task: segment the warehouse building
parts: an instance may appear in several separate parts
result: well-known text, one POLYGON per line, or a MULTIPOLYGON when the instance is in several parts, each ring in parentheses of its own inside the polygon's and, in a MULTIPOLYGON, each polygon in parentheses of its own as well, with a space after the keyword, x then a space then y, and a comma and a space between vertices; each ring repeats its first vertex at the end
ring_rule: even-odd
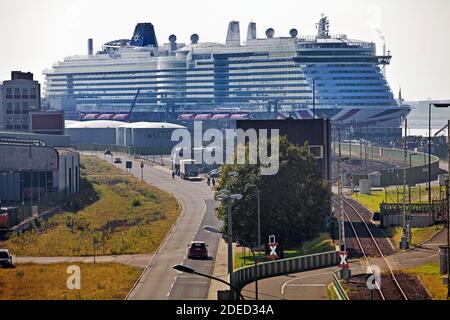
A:
POLYGON ((179 141, 171 141, 173 131, 177 129, 186 129, 186 127, 172 123, 160 122, 136 122, 134 123, 126 123, 119 127, 117 131, 117 145, 130 148, 136 153, 145 155, 150 154, 170 154, 172 149, 179 141))
POLYGON ((65 129, 65 133, 71 137, 72 144, 77 145, 92 145, 96 144, 103 145, 115 145, 117 137, 117 128, 125 123, 111 120, 95 120, 93 121, 75 122, 67 125, 65 129))
MULTIPOLYGON (((77 194, 80 189, 80 155, 75 149, 68 147, 54 147, 47 145, 44 141, 31 138, 25 139, 24 134, 19 138, 7 137, 0 134, 0 202, 1 218, 0 230, 14 227, 24 221, 37 217, 67 200, 69 196, 77 194)), ((30 137, 43 136, 34 134, 30 137)))

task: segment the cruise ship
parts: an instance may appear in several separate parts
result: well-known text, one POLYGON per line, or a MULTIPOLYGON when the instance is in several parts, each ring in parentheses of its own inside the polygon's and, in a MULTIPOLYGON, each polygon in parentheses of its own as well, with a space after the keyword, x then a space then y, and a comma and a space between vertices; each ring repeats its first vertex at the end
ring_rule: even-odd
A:
POLYGON ((234 118, 269 119, 294 118, 298 119, 327 118, 344 125, 399 128, 402 120, 410 111, 410 107, 395 98, 386 80, 384 72, 391 59, 390 53, 377 56, 375 43, 351 39, 344 35, 331 35, 328 18, 323 14, 316 26, 317 35, 301 36, 296 29, 292 29, 284 36, 276 37, 274 28, 268 28, 263 38, 257 38, 256 22, 249 23, 245 41, 241 41, 239 21, 230 21, 225 43, 201 42, 198 34, 191 34, 190 43, 179 43, 175 35, 170 36, 167 43, 159 46, 154 27, 151 23, 138 23, 131 39, 121 39, 105 43, 100 51, 94 54, 92 38, 88 40, 88 55, 68 57, 44 71, 45 77, 44 95, 51 109, 64 109, 69 114, 76 114, 77 120, 102 119, 112 119, 137 121, 148 120, 216 120, 234 118))

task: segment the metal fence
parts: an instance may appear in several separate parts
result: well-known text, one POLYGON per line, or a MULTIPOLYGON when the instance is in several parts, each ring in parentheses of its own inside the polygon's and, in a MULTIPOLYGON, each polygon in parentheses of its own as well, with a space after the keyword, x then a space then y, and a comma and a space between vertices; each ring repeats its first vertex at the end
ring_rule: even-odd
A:
POLYGON ((8 218, 6 227, 9 229, 13 228, 28 220, 30 221, 43 215, 62 205, 68 201, 70 197, 69 194, 68 189, 63 189, 65 190, 54 192, 49 193, 46 195, 38 198, 33 201, 27 201, 22 203, 18 205, 12 205, 7 207, 7 214, 8 218))
POLYGON ((350 300, 337 275, 338 270, 337 272, 332 272, 332 281, 334 290, 339 300, 350 300))

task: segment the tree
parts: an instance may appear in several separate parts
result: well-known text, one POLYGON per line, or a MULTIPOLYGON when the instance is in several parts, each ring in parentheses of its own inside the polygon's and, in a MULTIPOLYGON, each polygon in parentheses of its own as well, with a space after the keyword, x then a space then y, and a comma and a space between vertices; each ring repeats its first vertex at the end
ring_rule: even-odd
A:
MULTIPOLYGON (((330 191, 316 160, 308 152, 307 144, 301 147, 291 143, 283 135, 280 139, 279 152, 279 160, 280 166, 277 174, 263 176, 259 174, 260 164, 227 164, 222 167, 217 190, 227 189, 234 193, 241 193, 243 198, 232 203, 233 239, 243 239, 246 243, 257 244, 257 196, 255 188, 249 185, 255 184, 260 190, 261 220, 261 242, 266 243, 269 235, 274 234, 277 241, 285 246, 297 244, 302 241, 315 237, 321 229, 329 209, 330 191), (229 177, 228 172, 238 172, 240 177, 229 177)), ((224 230, 227 230, 227 203, 223 202, 217 210, 217 215, 224 223, 224 230)))

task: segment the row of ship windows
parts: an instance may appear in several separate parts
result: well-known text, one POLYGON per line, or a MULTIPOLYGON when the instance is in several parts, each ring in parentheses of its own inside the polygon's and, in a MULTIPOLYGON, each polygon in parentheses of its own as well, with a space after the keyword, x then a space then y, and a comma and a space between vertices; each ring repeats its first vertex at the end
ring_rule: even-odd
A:
MULTIPOLYGON (((147 94, 147 92, 158 93, 166 93, 177 94, 201 92, 224 91, 228 91, 233 92, 237 91, 258 92, 268 92, 266 91, 281 92, 291 91, 300 92, 308 92, 312 94, 312 90, 305 90, 299 87, 292 87, 290 90, 285 87, 278 87, 265 88, 259 88, 259 90, 253 90, 249 88, 213 88, 209 87, 203 88, 198 88, 198 90, 189 89, 169 90, 157 90, 142 88, 141 90, 141 94, 147 94), (296 89, 298 90, 291 90, 296 89)), ((116 88, 118 89, 107 89, 103 90, 95 89, 77 89, 73 90, 59 89, 47 90, 48 95, 57 93, 62 94, 83 94, 81 93, 102 95, 107 94, 114 94, 135 95, 137 91, 130 89, 116 88)), ((316 95, 325 94, 332 93, 330 94, 352 93, 385 93, 391 91, 387 88, 382 89, 364 89, 342 90, 324 89, 326 90, 316 90, 316 95)))
MULTIPOLYGON (((113 100, 108 102, 100 101, 86 101, 82 102, 85 103, 87 108, 92 108, 92 105, 100 106, 104 105, 109 111, 111 107, 119 108, 121 107, 128 108, 130 102, 118 101, 113 100)), ((360 102, 349 102, 345 103, 333 104, 335 107, 340 105, 361 107, 362 106, 392 106, 394 102, 390 101, 385 102, 376 102, 368 103, 360 102)), ((254 104, 258 102, 252 100, 241 100, 239 101, 230 101, 233 103, 241 103, 240 108, 253 108, 257 106, 254 104), (248 103, 248 106, 244 105, 248 103)), ((306 100, 299 104, 295 96, 291 98, 285 98, 282 100, 288 104, 291 100, 293 104, 298 105, 312 106, 312 102, 310 100, 307 104, 306 100)), ((159 104, 157 100, 152 100, 145 103, 140 104, 135 106, 136 110, 148 108, 150 104, 159 104)), ((217 103, 214 99, 209 98, 205 98, 201 103, 205 103, 208 105, 211 103, 217 103)), ((326 108, 330 108, 330 103, 326 104, 316 103, 316 107, 324 106, 326 108)), ((81 110, 83 108, 83 104, 78 104, 81 110)), ((182 103, 186 103, 189 101, 183 101, 182 103)))
MULTIPOLYGON (((273 77, 261 78, 234 77, 230 78, 224 77, 224 78, 196 80, 192 80, 158 81, 136 81, 132 82, 126 81, 116 82, 98 82, 94 83, 87 81, 83 81, 69 82, 69 86, 86 85, 94 85, 92 86, 101 85, 126 85, 145 84, 149 85, 154 84, 156 85, 161 84, 176 84, 178 83, 187 85, 197 83, 211 83, 212 79, 216 82, 222 80, 223 83, 234 82, 233 80, 247 80, 243 82, 264 82, 283 81, 302 81, 307 80, 303 77, 279 77, 275 78, 273 77)), ((324 79, 323 83, 327 83, 324 81, 341 80, 379 80, 382 84, 386 80, 380 75, 368 77, 338 77, 332 76, 326 77, 323 75, 314 78, 319 86, 324 79)), ((64 81, 47 83, 47 87, 56 87, 58 86, 63 87, 68 86, 64 81)), ((112 79, 103 79, 107 81, 112 79)))
MULTIPOLYGON (((220 90, 235 90, 244 89, 254 91, 253 89, 277 88, 281 89, 288 88, 304 88, 307 86, 303 84, 274 84, 270 86, 264 85, 256 85, 252 84, 248 85, 245 84, 241 85, 228 85, 191 86, 180 86, 154 87, 146 88, 142 86, 132 87, 128 86, 126 87, 122 86, 112 87, 74 87, 68 88, 64 87, 56 88, 48 88, 45 92, 52 93, 50 92, 87 91, 97 92, 118 91, 131 92, 133 95, 137 89, 141 89, 141 91, 147 90, 156 91, 196 91, 201 89, 220 90)), ((316 92, 384 92, 391 89, 386 85, 381 84, 375 85, 355 84, 345 87, 349 87, 349 89, 339 89, 335 87, 341 87, 343 86, 327 85, 322 84, 322 85, 316 87, 316 92)), ((313 90, 309 89, 305 90, 310 92, 313 90)))
MULTIPOLYGON (((359 101, 336 101, 338 100, 325 103, 316 102, 316 106, 330 106, 332 105, 337 106, 341 105, 352 106, 382 106, 395 105, 395 102, 392 100, 378 101, 369 102, 365 101, 357 102, 359 101)), ((80 104, 84 103, 87 104, 100 104, 98 105, 107 104, 109 108, 115 104, 126 104, 131 103, 131 101, 117 100, 98 100, 93 99, 89 100, 84 100, 80 101, 80 104)), ((232 98, 220 98, 221 102, 226 103, 244 103, 253 104, 257 101, 263 101, 254 97, 247 98, 237 97, 232 98)), ((179 99, 178 103, 206 103, 217 102, 218 98, 208 97, 197 97, 194 99, 179 99)), ((312 105, 312 101, 304 100, 300 102, 299 97, 286 96, 288 97, 283 97, 283 101, 295 101, 295 103, 303 103, 307 104, 312 105)), ((139 104, 155 104, 159 102, 155 99, 150 99, 139 104)), ((278 96, 273 98, 279 98, 278 96)), ((240 107, 245 107, 244 105, 240 107)))
MULTIPOLYGON (((262 99, 265 99, 273 97, 287 97, 289 94, 302 93, 293 91, 289 92, 284 92, 282 93, 278 92, 254 93, 243 92, 239 93, 231 94, 228 92, 215 92, 214 94, 210 92, 196 92, 192 94, 177 96, 176 95, 170 98, 181 98, 179 99, 188 98, 194 96, 201 96, 220 97, 227 98, 231 96, 236 96, 249 98, 254 97, 258 97, 262 99)), ((373 96, 348 96, 344 95, 340 96, 332 96, 334 95, 317 97, 317 101, 330 100, 342 101, 361 100, 365 101, 370 100, 384 100, 393 101, 393 97, 389 95, 385 95, 373 96)), ((131 96, 127 97, 122 95, 119 96, 111 94, 112 95, 101 95, 108 99, 98 99, 98 95, 89 95, 85 94, 83 95, 74 95, 71 97, 78 99, 89 99, 96 98, 99 100, 117 99, 120 100, 129 100, 131 96)), ((150 97, 157 98, 163 96, 160 94, 158 95, 146 95, 137 100, 141 102, 146 98, 150 97)), ((300 99, 311 98, 311 94, 306 94, 302 95, 296 95, 295 97, 300 99)))
MULTIPOLYGON (((215 78, 211 77, 210 78, 201 80, 197 79, 193 80, 187 79, 177 80, 163 81, 165 80, 157 81, 129 82, 131 81, 122 82, 129 79, 123 78, 116 82, 89 82, 93 80, 79 80, 72 82, 74 86, 75 85, 83 85, 88 84, 92 85, 109 84, 122 84, 126 85, 133 84, 166 84, 179 83, 183 84, 206 83, 210 83, 215 78)), ((251 78, 248 80, 255 81, 271 81, 275 80, 280 81, 302 81, 307 79, 299 76, 297 77, 290 77, 268 78, 251 78)), ((67 80, 59 80, 61 86, 66 85, 67 80)), ((55 86, 60 85, 52 81, 52 83, 48 83, 48 86, 55 86)), ((102 80, 116 80, 113 78, 106 78, 102 80)), ((141 77, 145 79, 147 77, 141 77)))
MULTIPOLYGON (((129 76, 134 76, 137 74, 147 74, 150 76, 159 75, 167 73, 169 74, 176 73, 190 73, 195 74, 204 71, 212 72, 215 69, 240 70, 265 69, 284 69, 299 68, 298 64, 292 63, 293 64, 275 65, 268 65, 258 66, 246 65, 239 67, 222 67, 218 66, 207 68, 197 68, 194 70, 185 68, 158 70, 138 70, 130 72, 130 71, 105 72, 85 73, 75 73, 67 74, 63 73, 53 74, 47 74, 47 79, 60 77, 87 78, 85 77, 94 78, 101 78, 107 75, 126 77, 129 76)), ((342 68, 353 68, 357 67, 368 68, 373 68, 375 71, 380 69, 376 67, 370 67, 366 64, 336 64, 318 65, 310 64, 306 67, 311 68, 316 67, 322 69, 327 67, 342 68)), ((301 73, 301 70, 297 71, 301 73)))

